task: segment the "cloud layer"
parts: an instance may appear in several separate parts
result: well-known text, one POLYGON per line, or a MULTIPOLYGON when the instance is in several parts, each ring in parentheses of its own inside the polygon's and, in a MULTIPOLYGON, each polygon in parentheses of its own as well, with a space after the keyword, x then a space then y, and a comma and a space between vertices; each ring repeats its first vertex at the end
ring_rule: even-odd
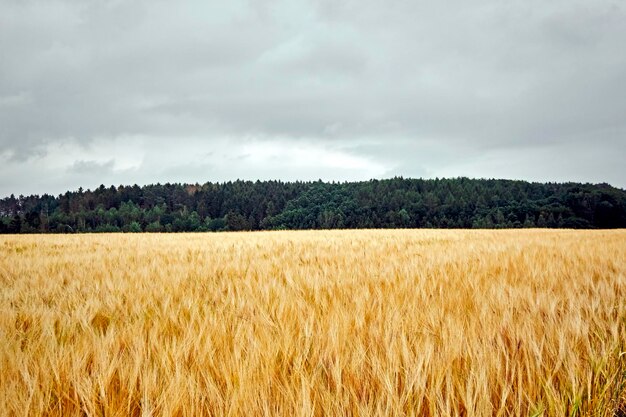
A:
POLYGON ((458 1, 446 2, 378 1, 293 1, 171 2, 163 0, 143 1, 0 1, 0 194, 54 192, 106 184, 178 181, 197 182, 260 178, 350 180, 397 175, 506 177, 534 180, 607 182, 626 188, 626 53, 626 6, 620 1, 458 1))

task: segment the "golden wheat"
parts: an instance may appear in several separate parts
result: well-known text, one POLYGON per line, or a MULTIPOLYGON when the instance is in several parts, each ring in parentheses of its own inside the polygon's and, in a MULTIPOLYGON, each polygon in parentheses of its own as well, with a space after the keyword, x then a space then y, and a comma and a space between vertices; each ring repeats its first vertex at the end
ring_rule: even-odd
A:
POLYGON ((255 233, 34 236, 0 236, 0 416, 254 416, 258 415, 307 416, 625 416, 626 407, 626 231, 432 231, 388 231, 259 232, 255 233))

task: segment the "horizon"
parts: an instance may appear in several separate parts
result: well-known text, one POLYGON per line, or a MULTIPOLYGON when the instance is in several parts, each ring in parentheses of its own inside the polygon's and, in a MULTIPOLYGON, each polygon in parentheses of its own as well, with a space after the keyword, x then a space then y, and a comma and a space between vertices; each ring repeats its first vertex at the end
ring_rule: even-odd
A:
POLYGON ((79 186, 76 188, 63 190, 59 192, 47 192, 26 194, 24 193, 13 193, 6 195, 0 195, 0 199, 10 198, 12 196, 15 198, 23 197, 48 195, 56 198, 66 193, 89 192, 94 192, 101 187, 109 190, 112 186, 116 189, 137 186, 141 188, 156 186, 171 185, 194 186, 203 186, 208 184, 219 185, 238 182, 247 182, 254 183, 258 182, 301 183, 316 183, 321 182, 325 184, 342 184, 365 183, 375 181, 387 181, 396 179, 429 181, 454 180, 465 179, 471 181, 494 181, 521 182, 531 184, 547 184, 564 185, 571 184, 593 186, 608 186, 619 190, 626 191, 626 187, 621 187, 605 182, 556 181, 530 181, 522 179, 506 178, 468 177, 464 176, 448 177, 436 177, 432 178, 416 177, 397 175, 397 176, 382 178, 372 178, 361 180, 324 180, 320 178, 316 179, 306 180, 260 179, 248 179, 238 178, 233 180, 217 181, 191 182, 174 182, 170 181, 162 182, 156 182, 141 184, 134 183, 118 184, 100 184, 94 187, 87 187, 79 186))

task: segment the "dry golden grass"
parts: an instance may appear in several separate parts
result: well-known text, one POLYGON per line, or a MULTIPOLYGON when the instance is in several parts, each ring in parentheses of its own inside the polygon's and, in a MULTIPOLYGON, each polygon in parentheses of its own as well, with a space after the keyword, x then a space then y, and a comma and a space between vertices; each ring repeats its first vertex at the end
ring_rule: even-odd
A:
POLYGON ((254 416, 261 415, 298 416, 626 416, 626 272, 626 231, 425 231, 399 230, 146 235, 0 236, 0 416, 254 416))

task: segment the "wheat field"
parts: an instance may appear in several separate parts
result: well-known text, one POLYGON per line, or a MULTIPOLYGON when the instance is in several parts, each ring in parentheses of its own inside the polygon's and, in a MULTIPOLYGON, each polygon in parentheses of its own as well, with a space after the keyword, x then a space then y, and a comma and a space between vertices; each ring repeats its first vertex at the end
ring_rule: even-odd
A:
POLYGON ((626 231, 512 230, 502 231, 372 230, 185 234, 46 235, 0 236, 0 416, 626 416, 626 231))

